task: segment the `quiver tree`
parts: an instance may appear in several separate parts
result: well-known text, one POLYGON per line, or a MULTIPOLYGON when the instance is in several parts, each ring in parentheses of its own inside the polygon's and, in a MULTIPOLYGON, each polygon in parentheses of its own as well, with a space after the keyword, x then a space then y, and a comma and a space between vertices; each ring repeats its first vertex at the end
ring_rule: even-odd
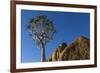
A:
POLYGON ((30 34, 33 40, 37 43, 41 50, 41 60, 42 62, 46 61, 45 52, 45 46, 51 39, 52 41, 55 31, 55 30, 53 22, 46 17, 47 16, 41 15, 37 15, 39 16, 34 17, 31 19, 30 20, 28 27, 30 34))

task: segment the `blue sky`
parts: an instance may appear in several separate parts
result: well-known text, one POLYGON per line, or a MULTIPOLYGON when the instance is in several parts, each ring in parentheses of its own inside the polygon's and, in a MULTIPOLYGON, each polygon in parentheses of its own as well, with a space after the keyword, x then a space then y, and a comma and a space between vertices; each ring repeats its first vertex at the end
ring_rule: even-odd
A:
POLYGON ((27 27, 31 18, 41 14, 46 15, 48 19, 52 20, 57 31, 57 33, 55 33, 54 39, 49 42, 48 43, 46 46, 46 59, 48 59, 52 53, 62 42, 67 42, 65 43, 69 44, 73 41, 80 36, 84 36, 90 38, 90 14, 88 13, 67 12, 63 12, 47 11, 43 11, 27 10, 21 10, 21 61, 22 63, 29 62, 40 62, 41 60, 41 51, 37 44, 32 40, 31 36, 29 36, 29 33, 27 27))

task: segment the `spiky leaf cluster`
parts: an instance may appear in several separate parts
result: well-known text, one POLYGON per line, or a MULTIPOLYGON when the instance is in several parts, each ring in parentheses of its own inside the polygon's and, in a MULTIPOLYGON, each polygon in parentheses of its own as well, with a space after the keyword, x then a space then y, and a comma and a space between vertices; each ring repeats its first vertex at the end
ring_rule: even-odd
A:
POLYGON ((54 26, 53 22, 48 19, 47 16, 42 15, 38 15, 38 16, 32 18, 29 23, 28 28, 32 37, 34 41, 38 43, 39 47, 41 43, 44 44, 45 44, 51 40, 53 39, 54 34, 56 31, 54 27, 54 26))

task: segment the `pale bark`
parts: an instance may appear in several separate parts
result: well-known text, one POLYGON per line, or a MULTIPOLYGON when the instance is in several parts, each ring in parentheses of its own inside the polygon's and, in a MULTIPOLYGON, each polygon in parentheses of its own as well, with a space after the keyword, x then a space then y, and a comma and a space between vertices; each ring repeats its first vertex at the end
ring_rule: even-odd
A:
POLYGON ((45 46, 42 42, 41 47, 42 45, 41 50, 41 61, 44 62, 46 61, 45 54, 45 46))

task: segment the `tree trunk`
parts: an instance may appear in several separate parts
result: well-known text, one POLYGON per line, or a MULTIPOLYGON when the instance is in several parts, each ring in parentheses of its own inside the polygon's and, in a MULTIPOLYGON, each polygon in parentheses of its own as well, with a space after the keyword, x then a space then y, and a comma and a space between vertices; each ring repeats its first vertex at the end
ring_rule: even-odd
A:
POLYGON ((42 44, 41 51, 41 61, 44 62, 46 61, 45 54, 45 46, 42 42, 41 46, 42 44))

